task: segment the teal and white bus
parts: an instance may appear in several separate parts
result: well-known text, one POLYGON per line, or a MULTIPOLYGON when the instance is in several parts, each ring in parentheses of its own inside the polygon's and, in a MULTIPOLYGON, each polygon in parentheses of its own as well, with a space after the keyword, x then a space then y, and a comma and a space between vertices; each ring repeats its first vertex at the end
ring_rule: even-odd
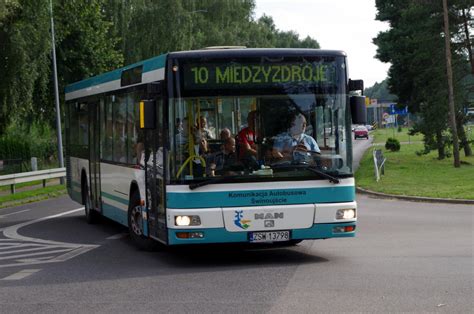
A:
POLYGON ((128 227, 132 238, 140 248, 149 248, 158 241, 166 245, 213 243, 266 243, 283 242, 294 244, 306 239, 322 239, 355 236, 357 210, 352 161, 351 123, 365 124, 365 98, 354 91, 363 90, 363 81, 349 79, 345 52, 314 49, 278 49, 214 48, 201 50, 168 53, 66 86, 66 156, 68 193, 72 199, 84 205, 87 221, 93 223, 101 215, 128 227))

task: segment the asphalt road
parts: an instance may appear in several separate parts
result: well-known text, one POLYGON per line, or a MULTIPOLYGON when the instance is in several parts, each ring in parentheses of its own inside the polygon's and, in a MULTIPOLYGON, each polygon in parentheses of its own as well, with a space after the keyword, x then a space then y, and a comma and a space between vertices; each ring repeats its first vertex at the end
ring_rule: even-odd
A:
POLYGON ((359 195, 357 199, 360 208, 357 238, 305 241, 296 247, 264 248, 210 246, 189 248, 171 249, 150 253, 137 250, 123 227, 106 220, 97 225, 87 225, 80 206, 66 197, 13 208, 0 209, 0 313, 103 312, 119 313, 132 312, 258 312, 285 313, 332 312, 417 312, 472 313, 474 306, 473 299, 474 267, 473 258, 474 236, 474 207, 466 205, 431 204, 375 199, 359 195))

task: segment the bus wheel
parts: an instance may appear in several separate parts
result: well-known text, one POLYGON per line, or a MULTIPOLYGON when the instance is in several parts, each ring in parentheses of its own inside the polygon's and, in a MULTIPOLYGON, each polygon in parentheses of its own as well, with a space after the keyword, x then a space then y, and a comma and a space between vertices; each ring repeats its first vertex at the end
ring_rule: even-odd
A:
POLYGON ((134 192, 131 199, 128 211, 128 225, 130 236, 135 243, 141 250, 150 251, 154 251, 158 249, 159 245, 155 240, 148 238, 143 235, 143 224, 142 215, 140 207, 140 198, 138 192, 134 192))
POLYGON ((293 239, 295 240, 290 240, 289 243, 290 246, 295 246, 303 241, 302 239, 293 239))
POLYGON ((95 211, 92 207, 92 203, 87 185, 88 184, 83 184, 82 195, 83 202, 84 206, 86 220, 88 224, 93 224, 97 223, 99 219, 99 215, 97 211, 95 211))

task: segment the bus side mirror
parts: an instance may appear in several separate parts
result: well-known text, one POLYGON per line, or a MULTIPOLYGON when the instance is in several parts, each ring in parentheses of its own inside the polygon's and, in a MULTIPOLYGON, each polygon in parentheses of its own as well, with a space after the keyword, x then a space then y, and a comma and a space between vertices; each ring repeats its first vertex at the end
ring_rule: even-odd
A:
POLYGON ((350 99, 350 106, 352 118, 352 123, 355 124, 366 124, 367 118, 365 100, 365 96, 351 96, 350 99))
POLYGON ((353 91, 357 91, 360 90, 363 94, 364 88, 364 84, 363 80, 353 80, 349 79, 349 87, 348 85, 349 92, 353 91))
POLYGON ((153 100, 141 100, 139 109, 140 115, 140 128, 143 129, 155 129, 156 127, 156 102, 153 100))

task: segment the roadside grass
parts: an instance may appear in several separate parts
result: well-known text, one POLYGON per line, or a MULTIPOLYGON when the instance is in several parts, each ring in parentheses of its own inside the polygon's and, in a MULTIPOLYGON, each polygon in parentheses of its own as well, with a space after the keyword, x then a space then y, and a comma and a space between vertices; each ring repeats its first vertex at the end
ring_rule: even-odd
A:
POLYGON ((372 135, 374 139, 373 143, 385 143, 389 137, 398 139, 401 142, 417 142, 423 140, 423 136, 420 134, 413 136, 409 136, 408 133, 409 128, 405 127, 401 129, 401 132, 398 132, 397 128, 384 128, 378 129, 371 131, 371 135, 372 135))
MULTIPOLYGON (((17 190, 25 187, 29 187, 38 185, 42 185, 42 180, 36 180, 38 181, 34 181, 28 182, 15 184, 15 189, 17 189, 17 190)), ((3 191, 10 191, 11 188, 10 185, 6 185, 8 186, 0 186, 0 192, 3 191)), ((53 181, 57 181, 59 179, 49 179, 45 181, 47 185, 53 181)))
POLYGON ((59 185, 47 186, 44 188, 41 187, 37 189, 19 192, 11 194, 0 196, 0 208, 8 207, 13 206, 17 206, 23 204, 56 197, 66 194, 67 190, 65 185, 59 185))
POLYGON ((414 153, 423 149, 423 144, 402 144, 400 152, 391 152, 382 148, 384 155, 387 159, 385 166, 385 175, 382 175, 380 181, 376 183, 374 172, 374 164, 372 154, 375 147, 368 149, 362 158, 360 166, 355 176, 357 186, 370 190, 390 194, 440 198, 463 199, 467 199, 474 200, 474 156, 465 157, 461 151, 461 160, 470 164, 463 163, 460 168, 453 168, 453 157, 438 161, 436 152, 432 152, 427 155, 418 156, 414 153))

